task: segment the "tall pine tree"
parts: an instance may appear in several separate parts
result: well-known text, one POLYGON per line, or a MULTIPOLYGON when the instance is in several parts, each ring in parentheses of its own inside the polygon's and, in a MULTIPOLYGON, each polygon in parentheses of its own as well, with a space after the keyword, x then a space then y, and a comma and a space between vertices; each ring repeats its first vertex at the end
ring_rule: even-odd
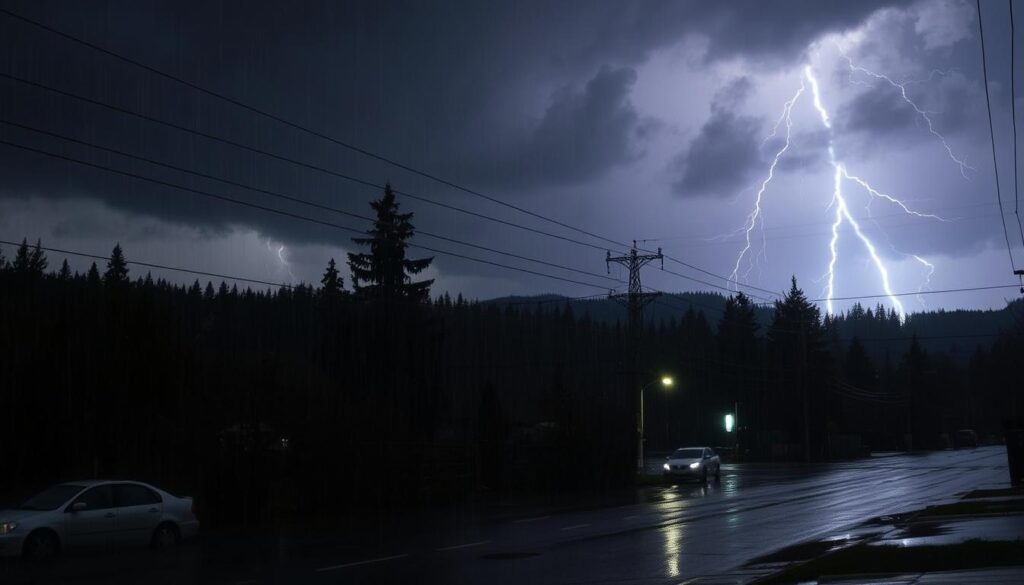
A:
POLYGON ((771 416, 782 431, 788 432, 788 441, 803 443, 804 459, 821 454, 814 444, 822 445, 824 441, 826 406, 825 396, 829 363, 829 358, 819 309, 809 301, 793 276, 791 288, 782 301, 775 301, 775 317, 767 331, 769 355, 776 374, 771 416))
POLYGON ((57 278, 62 281, 67 281, 71 279, 72 275, 67 259, 65 258, 62 263, 61 267, 57 275, 57 278))
POLYGON ((321 292, 324 298, 331 299, 335 299, 344 292, 344 288, 343 281, 339 274, 334 258, 331 258, 328 264, 325 272, 321 280, 322 287, 321 292))
POLYGON ((348 253, 353 290, 356 296, 363 299, 388 301, 407 300, 415 302, 422 302, 428 299, 433 279, 413 282, 411 277, 424 271, 431 263, 433 258, 411 260, 406 257, 407 242, 414 234, 414 227, 411 222, 414 213, 399 214, 394 192, 388 183, 382 198, 370 203, 377 215, 373 228, 367 232, 368 237, 352 239, 356 244, 369 247, 369 253, 348 253))
POLYGON ((128 272, 127 263, 122 250, 118 242, 113 249, 107 265, 107 269, 103 276, 104 283, 108 286, 122 286, 128 284, 128 272))

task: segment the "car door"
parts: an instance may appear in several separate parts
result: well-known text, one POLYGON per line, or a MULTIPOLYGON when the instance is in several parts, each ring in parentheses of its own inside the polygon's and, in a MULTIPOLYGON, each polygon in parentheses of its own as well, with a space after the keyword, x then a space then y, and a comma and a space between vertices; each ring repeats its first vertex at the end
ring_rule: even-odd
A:
POLYGON ((144 485, 133 483, 120 483, 113 485, 114 504, 117 510, 115 543, 119 545, 133 545, 148 544, 152 535, 162 516, 162 503, 160 495, 144 485))
POLYGON ((71 548, 104 548, 108 546, 116 528, 116 511, 113 505, 113 498, 111 485, 99 485, 86 490, 65 507, 65 530, 67 546, 71 548), (84 508, 75 510, 77 504, 85 504, 84 508))

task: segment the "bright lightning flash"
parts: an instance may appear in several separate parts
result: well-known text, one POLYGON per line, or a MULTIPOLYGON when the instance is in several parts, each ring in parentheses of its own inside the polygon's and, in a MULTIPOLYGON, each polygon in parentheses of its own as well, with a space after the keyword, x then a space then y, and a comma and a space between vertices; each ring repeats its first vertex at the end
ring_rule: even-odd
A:
MULTIPOLYGON (((929 288, 931 283, 931 278, 935 270, 935 266, 925 259, 917 255, 911 255, 916 261, 923 265, 927 272, 925 276, 925 280, 918 288, 919 293, 929 288)), ((919 294, 917 298, 922 307, 926 307, 924 300, 919 294)))
POLYGON ((763 220, 761 216, 762 211, 761 204, 768 186, 774 177, 775 170, 781 158, 790 147, 792 124, 791 113, 798 99, 806 89, 802 81, 800 87, 792 98, 785 103, 782 113, 770 133, 762 144, 775 136, 780 125, 784 122, 786 126, 785 143, 776 153, 769 169, 767 176, 763 181, 756 195, 754 209, 748 216, 744 226, 746 244, 737 258, 729 279, 735 283, 738 279, 738 273, 741 262, 751 248, 751 233, 761 220, 763 236, 763 220))
MULTIPOLYGON (((822 100, 818 81, 811 66, 807 65, 804 69, 799 88, 790 100, 786 102, 779 118, 761 146, 777 134, 780 126, 785 123, 785 143, 776 153, 754 201, 754 207, 739 230, 745 232, 745 244, 738 255, 729 279, 734 285, 738 285, 740 267, 752 248, 751 232, 759 225, 764 233, 762 204, 767 190, 775 175, 777 165, 790 146, 793 108, 809 84, 813 105, 829 135, 828 150, 829 161, 833 169, 833 191, 829 209, 834 209, 829 246, 830 255, 824 292, 827 312, 834 315, 835 282, 839 261, 839 240, 843 223, 848 224, 867 252, 877 272, 886 296, 902 322, 907 318, 904 306, 892 290, 888 269, 875 244, 852 215, 842 188, 844 180, 857 184, 870 196, 870 201, 879 200, 894 205, 907 215, 945 222, 949 220, 933 214, 915 211, 898 198, 878 190, 864 179, 848 171, 844 162, 838 159, 835 151, 832 120, 822 100)), ((950 158, 959 166, 961 174, 967 178, 967 170, 974 170, 967 163, 956 157, 943 136, 936 131, 928 114, 907 96, 905 83, 898 83, 890 78, 855 65, 846 55, 842 54, 851 70, 885 82, 899 89, 903 99, 927 124, 928 130, 941 142, 950 158)), ((921 256, 910 255, 927 269, 924 283, 919 287, 918 293, 928 286, 935 267, 921 256)), ((754 257, 743 276, 747 276, 754 264, 754 257)), ((935 76, 946 72, 932 72, 935 76)))
MULTIPOLYGON (((826 296, 827 312, 834 315, 833 303, 836 268, 838 261, 838 249, 839 229, 845 220, 850 225, 867 250, 879 274, 885 292, 902 322, 905 318, 905 310, 898 297, 894 296, 890 283, 888 271, 871 240, 863 232, 859 224, 851 215, 842 192, 842 179, 848 175, 843 164, 837 160, 831 135, 830 134, 828 151, 830 163, 834 169, 834 190, 831 204, 835 206, 836 214, 832 227, 832 237, 829 245, 831 256, 827 275, 826 296)), ((831 131, 831 125, 828 113, 821 101, 818 82, 809 64, 804 70, 804 74, 811 86, 814 104, 825 127, 831 131)))
POLYGON ((289 275, 294 283, 297 279, 291 269, 290 262, 285 258, 284 254, 286 247, 282 244, 275 251, 272 247, 269 238, 266 243, 267 249, 273 253, 276 253, 276 256, 282 266, 289 275))
MULTIPOLYGON (((928 112, 921 108, 908 96, 906 85, 911 82, 898 82, 887 76, 854 64, 850 57, 839 47, 839 52, 848 65, 851 73, 859 73, 885 83, 898 90, 903 101, 909 105, 925 123, 930 134, 937 138, 944 148, 949 158, 958 165, 960 172, 964 178, 969 178, 967 172, 976 170, 962 159, 956 156, 944 136, 935 129, 933 122, 928 112)), ((928 80, 937 74, 944 75, 948 72, 933 71, 928 80)))

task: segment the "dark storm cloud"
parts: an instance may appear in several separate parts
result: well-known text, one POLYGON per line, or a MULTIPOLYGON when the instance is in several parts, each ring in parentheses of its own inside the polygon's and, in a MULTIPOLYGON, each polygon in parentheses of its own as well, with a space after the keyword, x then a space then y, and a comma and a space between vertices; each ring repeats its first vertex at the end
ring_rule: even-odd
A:
POLYGON ((612 68, 604 65, 580 92, 566 87, 556 93, 540 121, 524 141, 509 152, 480 165, 490 182, 514 186, 554 185, 575 183, 598 176, 636 156, 634 142, 649 126, 637 112, 628 97, 636 79, 636 72, 630 68, 612 68))
POLYGON ((595 2, 591 1, 551 3, 547 11, 560 13, 553 21, 566 26, 571 37, 585 41, 577 46, 581 49, 571 55, 575 58, 607 59, 610 55, 635 61, 644 59, 651 50, 680 40, 683 36, 696 34, 707 40, 705 60, 715 61, 739 58, 770 65, 788 62, 800 56, 811 42, 823 34, 855 27, 878 9, 897 3, 892 0, 859 0, 855 2, 836 0, 803 1, 799 0, 736 0, 728 2, 655 0, 644 2, 595 2))
POLYGON ((912 107, 908 105, 896 91, 887 91, 888 88, 883 87, 859 93, 840 110, 838 119, 842 120, 843 132, 864 132, 872 135, 902 133, 909 127, 914 125, 918 115, 912 107))
POLYGON ((682 169, 681 177, 672 186, 676 193, 685 196, 709 195, 723 197, 733 195, 747 184, 761 161, 759 146, 763 123, 760 119, 736 113, 736 109, 745 101, 752 88, 750 80, 744 77, 731 82, 716 93, 711 106, 711 115, 690 144, 688 150, 676 160, 682 169))
MULTIPOLYGON (((141 3, 112 0, 99 11, 69 0, 11 2, 12 9, 293 120, 418 167, 504 195, 509 190, 584 183, 635 159, 649 124, 630 102, 635 70, 653 51, 695 35, 706 39, 706 61, 740 58, 775 64, 794 58, 822 32, 856 26, 882 2, 776 2, 769 9, 754 0, 729 3, 659 1, 639 2, 455 2, 436 4, 417 2, 173 2, 141 3)), ((381 183, 387 180, 446 198, 447 193, 383 164, 372 162, 31 28, 5 18, 0 24, 7 61, 21 75, 381 183)), ((5 116, 159 159, 361 212, 373 191, 283 163, 29 90, 3 82, 5 116)), ((4 151, 5 196, 97 197, 117 208, 216 230, 240 223, 298 241, 339 238, 336 232, 118 177, 29 154, 4 151)), ((693 162, 680 184, 689 189, 729 191, 758 156, 747 137, 758 128, 757 121, 728 112, 724 103, 702 132, 705 145, 688 153, 693 162)), ((283 208, 267 197, 59 144, 77 156, 283 208)), ((57 143, 36 138, 27 141, 52 149, 57 143)))

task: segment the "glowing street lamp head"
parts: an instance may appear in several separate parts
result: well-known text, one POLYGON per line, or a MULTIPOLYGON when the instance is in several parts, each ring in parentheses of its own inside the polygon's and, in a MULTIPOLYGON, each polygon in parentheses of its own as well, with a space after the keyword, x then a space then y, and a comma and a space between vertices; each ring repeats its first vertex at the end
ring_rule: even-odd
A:
POLYGON ((727 433, 731 433, 733 430, 735 422, 734 414, 725 414, 724 421, 725 429, 727 433))
POLYGON ((664 387, 669 388, 673 386, 674 384, 674 379, 670 376, 663 376, 661 379, 661 383, 664 387))

